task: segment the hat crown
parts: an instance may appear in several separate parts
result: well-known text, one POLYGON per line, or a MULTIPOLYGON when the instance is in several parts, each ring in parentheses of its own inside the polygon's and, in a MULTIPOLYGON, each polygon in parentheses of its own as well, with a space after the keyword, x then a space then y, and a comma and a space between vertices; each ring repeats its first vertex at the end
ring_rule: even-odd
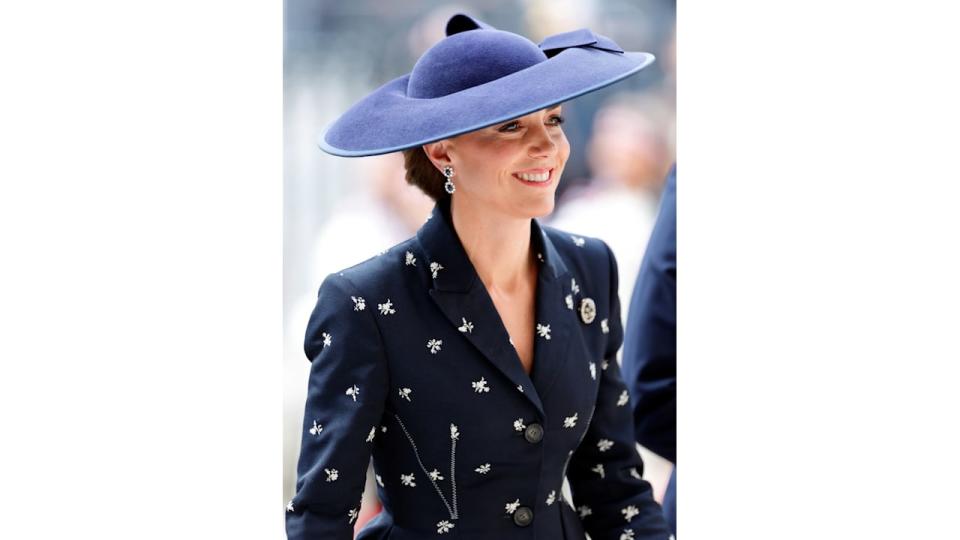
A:
POLYGON ((443 39, 422 55, 412 70, 407 87, 407 97, 422 99, 438 98, 490 82, 547 60, 547 56, 536 44, 521 36, 508 32, 489 29, 480 29, 460 32, 443 39))

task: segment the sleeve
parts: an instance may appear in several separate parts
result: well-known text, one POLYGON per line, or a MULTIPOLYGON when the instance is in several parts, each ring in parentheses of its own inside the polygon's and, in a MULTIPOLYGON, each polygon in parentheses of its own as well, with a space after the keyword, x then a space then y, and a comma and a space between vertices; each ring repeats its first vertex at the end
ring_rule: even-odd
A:
POLYGON ((296 494, 286 507, 286 533, 290 540, 351 540, 365 482, 374 437, 380 424, 387 396, 388 382, 386 360, 379 331, 371 311, 357 289, 344 277, 332 274, 321 285, 316 306, 309 321, 304 345, 306 354, 311 363, 297 473, 296 494))
POLYGON ((622 372, 630 390, 636 436, 639 443, 676 464, 676 205, 675 190, 676 174, 674 168, 667 180, 659 214, 639 271, 629 308, 622 363, 622 372))
POLYGON ((600 384, 594 411, 585 436, 571 458, 568 477, 575 506, 579 512, 585 529, 593 540, 665 540, 672 536, 662 514, 661 508, 654 500, 650 484, 642 479, 643 464, 636 447, 629 404, 629 395, 620 373, 616 358, 623 336, 617 292, 618 283, 616 261, 611 251, 606 247, 611 269, 610 307, 606 348, 600 372, 600 384))

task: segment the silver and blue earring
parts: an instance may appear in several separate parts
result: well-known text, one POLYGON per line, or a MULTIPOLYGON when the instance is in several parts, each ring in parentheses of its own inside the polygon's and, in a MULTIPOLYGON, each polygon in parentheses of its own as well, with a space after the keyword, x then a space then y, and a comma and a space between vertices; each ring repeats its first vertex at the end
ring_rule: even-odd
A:
POLYGON ((455 192, 456 188, 452 180, 453 175, 454 177, 454 170, 452 166, 445 166, 443 170, 443 175, 447 178, 444 187, 445 191, 449 194, 453 194, 455 192))

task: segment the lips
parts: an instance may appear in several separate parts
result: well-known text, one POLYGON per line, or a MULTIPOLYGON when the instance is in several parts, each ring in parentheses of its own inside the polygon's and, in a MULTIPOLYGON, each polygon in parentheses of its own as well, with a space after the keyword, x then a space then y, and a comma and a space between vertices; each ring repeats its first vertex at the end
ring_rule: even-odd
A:
POLYGON ((528 184, 548 184, 552 178, 553 168, 549 169, 532 169, 519 172, 513 174, 514 177, 528 184))

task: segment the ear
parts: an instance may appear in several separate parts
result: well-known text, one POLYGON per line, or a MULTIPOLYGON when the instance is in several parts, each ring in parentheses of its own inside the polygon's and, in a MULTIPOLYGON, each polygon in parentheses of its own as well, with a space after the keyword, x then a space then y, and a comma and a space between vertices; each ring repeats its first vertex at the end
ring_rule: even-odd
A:
POLYGON ((448 152, 449 148, 448 141, 444 140, 423 145, 423 149, 428 158, 438 170, 442 171, 444 167, 452 164, 452 160, 448 152))

